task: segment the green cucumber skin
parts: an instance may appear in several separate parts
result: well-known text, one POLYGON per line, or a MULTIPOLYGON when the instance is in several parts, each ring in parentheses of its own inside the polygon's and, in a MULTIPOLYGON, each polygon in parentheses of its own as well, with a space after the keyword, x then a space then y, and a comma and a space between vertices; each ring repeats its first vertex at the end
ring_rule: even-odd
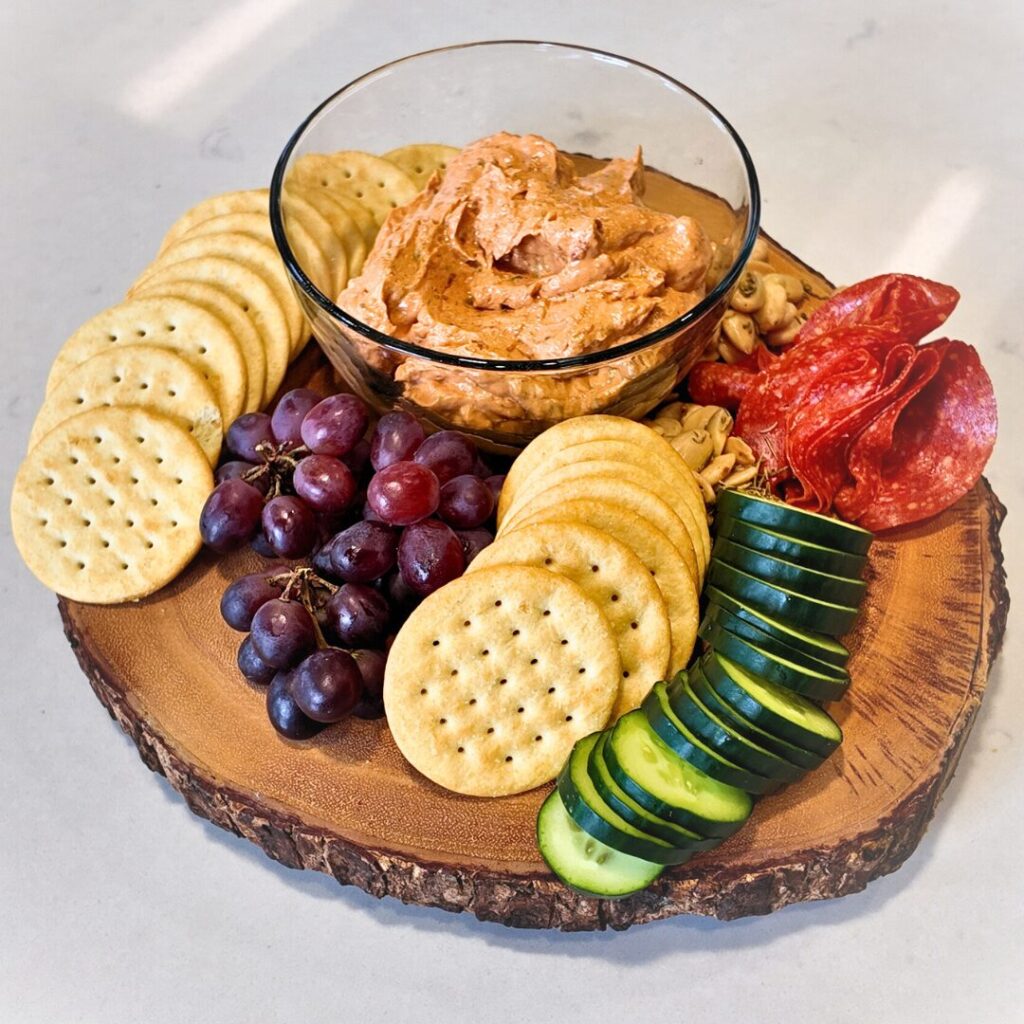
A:
POLYGON ((588 764, 588 772, 598 794, 616 813, 636 827, 681 849, 688 849, 695 853, 711 849, 719 845, 720 840, 715 838, 704 838, 693 831, 647 812, 639 813, 616 793, 612 786, 616 785, 613 778, 611 786, 600 771, 597 762, 601 758, 601 765, 610 777, 604 753, 607 737, 607 731, 593 747, 588 764))
POLYGON ((767 733, 823 759, 831 755, 841 745, 841 740, 835 742, 803 728, 762 705, 737 682, 719 662, 712 651, 711 656, 701 659, 700 670, 708 686, 717 697, 720 703, 732 709, 733 713, 767 733))
POLYGON ((747 819, 731 822, 718 821, 706 819, 687 810, 666 803, 648 792, 627 775, 620 765, 610 741, 605 748, 605 763, 614 781, 631 797, 639 804, 656 816, 668 819, 709 839, 721 840, 731 835, 741 827, 747 819))
POLYGON ((816 515, 776 501, 771 501, 731 489, 722 491, 718 497, 718 506, 721 514, 807 541, 856 555, 866 555, 874 538, 870 532, 835 519, 816 515))
POLYGON ((781 784, 776 780, 761 776, 734 765, 717 755, 706 753, 688 739, 677 723, 670 719, 671 709, 666 710, 667 698, 663 699, 656 691, 665 684, 658 684, 645 698, 642 708, 652 728, 672 751, 699 770, 717 780, 744 790, 753 795, 763 795, 777 790, 781 784))
POLYGON ((767 632, 748 620, 736 615, 712 601, 708 605, 705 615, 699 628, 699 634, 702 639, 706 639, 705 633, 713 626, 725 630, 750 642, 758 648, 821 674, 841 676, 845 669, 845 660, 843 664, 822 660, 807 653, 801 648, 789 645, 775 634, 767 632))
POLYGON ((825 757, 790 741, 774 735, 761 727, 749 721, 718 695, 711 685, 703 665, 699 673, 690 681, 694 694, 726 724, 740 735, 757 743, 790 764, 806 772, 814 770, 824 762, 825 757))
POLYGON ((860 578, 867 561, 866 556, 854 555, 839 550, 811 544, 762 527, 723 515, 718 515, 715 524, 716 537, 731 540, 744 546, 779 559, 820 572, 855 580, 860 578))
POLYGON ((765 582, 776 584, 794 592, 811 598, 851 607, 859 606, 866 592, 866 584, 859 580, 852 580, 822 573, 762 553, 720 536, 713 545, 712 556, 765 582))
POLYGON ((711 559, 708 577, 709 583, 754 608, 800 628, 821 632, 831 636, 838 636, 850 631, 859 613, 857 608, 835 606, 785 590, 733 567, 716 557, 711 559))
POLYGON ((709 611, 715 607, 720 608, 729 614, 772 636, 780 643, 786 644, 799 650, 805 657, 823 661, 834 665, 838 668, 844 668, 849 659, 849 651, 838 641, 830 637, 826 639, 841 648, 841 652, 835 651, 826 646, 796 637, 781 628, 781 624, 775 623, 767 615, 747 606, 723 591, 713 586, 707 586, 706 591, 709 611))
POLYGON ((726 757, 756 773, 783 783, 793 783, 805 775, 805 770, 795 765, 752 740, 729 728, 726 724, 715 720, 712 714, 694 694, 688 679, 679 677, 668 691, 672 709, 683 723, 710 746, 719 751, 726 757))
POLYGON ((778 661, 769 653, 759 651, 746 640, 716 625, 710 629, 705 640, 715 649, 753 674, 809 699, 824 701, 834 701, 842 698, 849 686, 849 675, 844 671, 833 680, 817 678, 790 668, 778 661))

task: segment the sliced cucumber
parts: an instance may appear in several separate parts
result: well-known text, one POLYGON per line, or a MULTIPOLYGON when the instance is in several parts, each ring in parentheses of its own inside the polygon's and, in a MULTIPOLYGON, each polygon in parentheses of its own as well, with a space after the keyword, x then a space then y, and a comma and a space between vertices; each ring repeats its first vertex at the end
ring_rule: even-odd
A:
POLYGON ((712 554, 729 565, 765 581, 781 586, 808 597, 851 607, 858 606, 863 599, 867 585, 859 579, 851 579, 824 573, 757 551, 720 536, 716 541, 712 554))
POLYGON ((817 571, 852 579, 859 578, 866 563, 866 556, 851 554, 804 540, 800 540, 768 529, 720 514, 716 519, 715 528, 716 538, 732 540, 747 547, 817 571))
POLYGON ((754 795, 769 793, 779 788, 780 782, 746 770, 719 755, 700 740, 678 718, 672 710, 668 700, 665 682, 658 682, 642 703, 642 708, 652 728, 672 751, 712 778, 745 790, 754 795))
POLYGON ((703 638, 718 652, 747 669, 751 673, 810 699, 829 701, 840 699, 846 691, 850 681, 848 673, 843 669, 836 669, 832 672, 821 672, 773 654, 738 636, 716 625, 712 625, 703 638))
POLYGON ((708 708, 694 693, 687 677, 678 676, 668 690, 671 707, 681 721, 707 744, 727 758, 749 770, 784 783, 794 782, 803 776, 805 770, 776 754, 758 742, 743 735, 708 708))
POLYGON ((588 773, 588 764, 591 753, 600 734, 594 733, 577 741, 557 780, 557 787, 566 810, 581 828, 594 838, 620 852, 659 864, 668 865, 684 863, 692 854, 692 850, 673 847, 670 843, 641 831, 619 815, 600 797, 588 773))
POLYGON ((614 780, 637 802, 654 814, 678 823, 706 837, 725 837, 736 831, 749 815, 752 805, 750 796, 742 790, 714 780, 673 753, 654 732, 640 709, 621 717, 612 730, 605 747, 605 761, 614 780))
POLYGON ((702 837, 692 830, 653 814, 636 802, 616 783, 607 766, 604 752, 610 730, 606 730, 599 737, 591 752, 588 767, 589 774, 598 793, 612 809, 636 827, 649 835, 658 837, 679 848, 688 848, 694 852, 711 849, 720 843, 719 839, 702 837))
POLYGON ((719 514, 781 532, 793 537, 849 553, 863 555, 868 552, 873 536, 870 532, 836 519, 793 507, 781 502, 730 489, 719 493, 717 503, 719 514))
POLYGON ((775 637, 780 641, 796 648, 809 657, 843 667, 849 659, 849 650, 837 640, 819 633, 803 630, 757 610, 743 602, 732 597, 716 587, 709 586, 706 590, 709 614, 717 607, 775 637))
POLYGON ((692 669, 690 682, 693 692, 706 708, 738 735, 763 747, 790 764, 806 771, 818 768, 825 759, 822 755, 810 751, 768 732, 747 719, 721 698, 711 687, 706 674, 707 666, 703 661, 692 669))
POLYGON ((786 689, 753 675, 717 651, 702 660, 702 668, 710 686, 721 699, 746 719, 767 732, 824 757, 829 756, 842 742, 842 731, 830 716, 818 706, 786 689))
POLYGON ((711 560, 708 580, 711 585, 760 611, 801 628, 809 629, 835 636, 842 635, 852 627, 858 615, 858 608, 817 600, 767 582, 731 566, 716 557, 711 560))
POLYGON ((663 870, 662 866, 617 851, 588 835, 569 815, 556 788, 544 802, 537 817, 537 843, 541 854, 551 870, 562 882, 585 895, 603 898, 617 898, 644 889, 658 878, 663 870))

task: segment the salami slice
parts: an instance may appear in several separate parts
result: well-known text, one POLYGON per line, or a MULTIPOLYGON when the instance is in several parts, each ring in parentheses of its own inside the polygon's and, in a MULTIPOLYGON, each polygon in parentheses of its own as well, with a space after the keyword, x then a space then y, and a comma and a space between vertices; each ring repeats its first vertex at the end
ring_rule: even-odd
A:
POLYGON ((857 325, 886 326, 896 331, 904 342, 917 342, 945 321, 959 301, 959 292, 950 286, 906 274, 887 274, 866 280, 837 292, 813 312, 796 336, 796 346, 831 333, 838 327, 849 327, 857 325))
POLYGON ((880 530, 919 521, 950 507, 976 484, 994 447, 999 422, 992 383, 974 348, 962 342, 943 339, 922 347, 921 352, 935 350, 940 360, 932 378, 899 412, 894 421, 891 446, 881 459, 876 490, 868 507, 858 517, 859 524, 870 530, 880 530))
POLYGON ((734 411, 739 405, 757 379, 758 367, 752 356, 744 360, 731 365, 721 362, 700 361, 691 371, 687 379, 689 393, 694 402, 704 405, 718 405, 734 411))

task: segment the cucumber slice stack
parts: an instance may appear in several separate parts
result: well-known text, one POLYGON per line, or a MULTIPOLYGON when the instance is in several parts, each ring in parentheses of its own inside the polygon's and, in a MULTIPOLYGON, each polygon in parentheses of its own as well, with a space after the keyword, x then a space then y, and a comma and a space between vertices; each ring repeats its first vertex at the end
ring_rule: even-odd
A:
POLYGON ((607 899, 627 895, 653 883, 667 866, 680 864, 723 841, 745 823, 755 798, 798 780, 828 759, 843 739, 839 726, 816 702, 840 699, 849 684, 847 649, 835 638, 853 626, 866 587, 861 578, 872 534, 842 522, 734 490, 719 495, 717 534, 708 579, 707 610, 699 630, 707 649, 693 665, 669 682, 656 682, 641 706, 605 730, 577 742, 538 818, 538 845, 548 865, 562 881, 586 895, 607 899))

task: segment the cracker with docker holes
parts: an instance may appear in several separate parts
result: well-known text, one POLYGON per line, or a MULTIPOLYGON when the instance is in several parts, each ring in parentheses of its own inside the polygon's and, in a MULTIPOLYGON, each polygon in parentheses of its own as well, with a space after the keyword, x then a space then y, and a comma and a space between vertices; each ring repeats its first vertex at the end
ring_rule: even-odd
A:
POLYGON ((46 387, 47 395, 69 374, 72 368, 101 352, 117 346, 144 344, 150 346, 170 349, 194 365, 214 390, 224 423, 229 424, 243 411, 247 385, 247 371, 239 344, 222 321, 204 309, 185 300, 161 297, 147 297, 126 301, 97 315, 80 327, 63 345, 53 363, 46 387))
POLYGON ((613 712, 615 718, 637 707, 654 682, 665 677, 670 651, 670 629, 664 601, 648 569, 630 548, 594 527, 575 523, 542 523, 518 529, 504 536, 480 552, 467 569, 467 575, 502 565, 533 565, 564 576, 576 583, 597 605, 610 624, 618 646, 622 669, 620 689, 613 712))
POLYGON ((167 418, 192 436, 199 444, 211 465, 215 465, 220 455, 223 433, 221 414, 211 388, 196 369, 172 351, 153 347, 125 345, 102 352, 77 366, 49 393, 35 420, 30 437, 30 449, 40 442, 55 427, 74 416, 94 408, 138 406, 167 418))
POLYGON ((368 251, 367 241, 356 220, 340 200, 324 188, 293 184, 285 190, 286 201, 294 197, 304 200, 318 212, 329 224, 335 236, 340 242, 345 253, 348 275, 354 277, 360 272, 368 251))
POLYGON ((211 467, 198 442, 169 419, 140 408, 99 407, 60 423, 31 450, 18 471, 12 492, 11 513, 14 540, 28 567, 47 587, 71 599, 91 603, 108 604, 141 598, 164 586, 180 572, 200 548, 199 515, 214 482, 211 467))
POLYGON ((563 576, 535 567, 505 566, 460 577, 427 597, 413 612, 399 632, 390 651, 385 672, 384 699, 390 731, 403 756, 423 775, 447 789, 473 796, 502 796, 526 791, 554 778, 577 739, 605 726, 619 689, 620 663, 616 643, 605 617, 580 588, 563 576))
POLYGON ((370 211, 379 227, 391 210, 410 201, 419 191, 415 183, 406 172, 389 160, 360 151, 339 151, 329 154, 309 153, 299 157, 290 171, 289 182, 324 187, 355 199, 370 211))
POLYGON ((680 560, 678 551, 665 534, 625 507, 598 500, 578 499, 537 510, 511 529, 515 530, 539 523, 559 523, 569 530, 576 524, 586 524, 606 533, 632 550, 649 571, 663 598, 668 618, 671 640, 668 675, 673 675, 688 664, 696 641, 699 622, 699 595, 693 578, 680 560))
POLYGON ((383 154, 383 158, 396 164, 410 177, 419 189, 424 188, 435 170, 444 170, 449 160, 458 154, 459 150, 455 147, 439 144, 409 144, 392 150, 383 154))

